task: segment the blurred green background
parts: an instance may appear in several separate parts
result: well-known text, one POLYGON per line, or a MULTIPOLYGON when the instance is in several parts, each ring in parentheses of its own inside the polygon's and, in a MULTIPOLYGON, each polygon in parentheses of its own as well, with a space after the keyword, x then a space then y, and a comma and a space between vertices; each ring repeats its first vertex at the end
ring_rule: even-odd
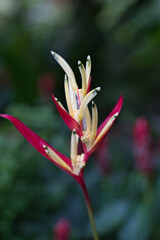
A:
MULTIPOLYGON (((92 64, 92 88, 101 86, 101 91, 95 100, 99 111, 99 124, 114 106, 120 94, 123 94, 124 102, 120 115, 109 134, 103 155, 106 159, 106 171, 102 171, 102 165, 98 160, 103 154, 95 154, 90 160, 85 170, 85 178, 93 206, 98 230, 101 239, 136 240, 160 240, 160 173, 160 66, 160 0, 27 0, 0 0, 0 112, 11 114, 23 121, 38 134, 53 145, 57 149, 69 156, 70 141, 70 132, 58 115, 51 98, 51 92, 65 105, 65 99, 63 85, 64 73, 50 54, 51 49, 65 58, 75 72, 79 84, 80 76, 76 62, 80 60, 85 63, 87 55, 91 54, 92 64), (145 116, 150 125, 153 151, 151 160, 154 166, 152 176, 136 170, 133 141, 133 126, 138 116, 145 116)), ((91 231, 83 197, 79 187, 73 180, 36 152, 8 121, 1 119, 0 124, 0 239, 7 240, 35 239, 40 240, 48 240, 53 238, 53 227, 59 219, 66 218, 70 222, 71 228, 70 240, 92 239, 91 231)))

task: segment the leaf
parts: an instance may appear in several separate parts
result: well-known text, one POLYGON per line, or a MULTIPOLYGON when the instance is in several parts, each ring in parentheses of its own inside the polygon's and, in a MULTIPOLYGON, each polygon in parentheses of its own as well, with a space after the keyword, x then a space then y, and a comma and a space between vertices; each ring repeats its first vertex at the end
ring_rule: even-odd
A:
POLYGON ((104 208, 96 215, 95 216, 97 230, 99 235, 101 235, 101 236, 107 233, 114 231, 119 225, 123 223, 126 218, 127 215, 130 208, 130 202, 124 199, 118 201, 117 202, 111 203, 104 208))
POLYGON ((127 221, 125 225, 120 232, 119 235, 118 239, 121 240, 146 240, 150 238, 153 219, 152 216, 152 206, 151 204, 147 202, 140 205, 133 213, 127 221))

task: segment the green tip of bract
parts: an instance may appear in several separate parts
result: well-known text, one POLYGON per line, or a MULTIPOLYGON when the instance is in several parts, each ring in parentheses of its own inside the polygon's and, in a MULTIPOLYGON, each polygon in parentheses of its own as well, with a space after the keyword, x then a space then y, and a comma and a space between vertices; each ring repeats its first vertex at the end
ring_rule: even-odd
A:
POLYGON ((56 61, 58 61, 58 57, 56 53, 53 51, 51 51, 51 53, 56 61))
POLYGON ((94 91, 99 92, 101 89, 101 87, 98 87, 94 89, 96 90, 94 91))
POLYGON ((91 60, 90 55, 88 55, 87 58, 87 62, 90 62, 91 60))
POLYGON ((95 106, 95 104, 93 100, 92 102, 92 108, 96 107, 95 106))
POLYGON ((45 145, 42 146, 46 149, 47 149, 47 146, 45 145))
POLYGON ((51 53, 56 61, 58 61, 58 54, 57 54, 53 51, 51 51, 51 53))
POLYGON ((54 56, 57 54, 53 51, 51 51, 51 54, 54 56))
POLYGON ((65 81, 68 81, 68 77, 65 73, 65 81))
POLYGON ((81 67, 82 65, 81 61, 78 61, 78 67, 81 67))
POLYGON ((113 115, 114 119, 119 115, 118 111, 115 115, 114 113, 114 117, 113 115))

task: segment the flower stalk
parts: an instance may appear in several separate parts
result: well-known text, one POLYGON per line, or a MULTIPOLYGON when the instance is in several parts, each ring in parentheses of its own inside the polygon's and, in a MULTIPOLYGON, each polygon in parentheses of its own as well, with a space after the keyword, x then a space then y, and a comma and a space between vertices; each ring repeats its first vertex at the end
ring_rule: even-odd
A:
POLYGON ((83 179, 82 180, 80 184, 85 200, 87 209, 90 222, 91 226, 94 239, 95 240, 99 240, 99 238, 96 227, 93 213, 91 203, 87 189, 86 185, 83 179))

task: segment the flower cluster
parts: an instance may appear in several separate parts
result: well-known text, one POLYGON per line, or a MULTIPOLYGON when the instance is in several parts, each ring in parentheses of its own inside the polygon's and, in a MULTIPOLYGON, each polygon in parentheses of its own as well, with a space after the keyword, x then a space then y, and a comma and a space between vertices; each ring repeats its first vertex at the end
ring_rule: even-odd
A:
POLYGON ((65 123, 70 128, 72 132, 71 137, 71 141, 70 158, 69 158, 56 150, 15 117, 9 115, 3 114, 0 115, 2 117, 9 119, 24 137, 44 156, 50 160, 56 165, 62 169, 67 172, 72 176, 80 183, 83 173, 83 169, 90 155, 94 152, 109 130, 119 113, 121 109, 123 100, 121 95, 116 105, 101 125, 97 129, 98 119, 98 113, 96 104, 92 100, 100 90, 100 86, 90 91, 91 81, 91 60, 89 55, 87 58, 85 67, 79 60, 78 65, 81 76, 82 82, 82 87, 80 88, 78 87, 75 76, 72 70, 66 61, 62 57, 55 53, 51 52, 55 59, 60 65, 63 69, 65 73, 64 82, 65 95, 68 109, 68 111, 65 109, 60 101, 52 95, 53 100, 58 111, 65 123), (78 153, 78 147, 80 141, 83 149, 82 153, 78 153), (88 104, 92 101, 92 109, 90 114, 88 104))

